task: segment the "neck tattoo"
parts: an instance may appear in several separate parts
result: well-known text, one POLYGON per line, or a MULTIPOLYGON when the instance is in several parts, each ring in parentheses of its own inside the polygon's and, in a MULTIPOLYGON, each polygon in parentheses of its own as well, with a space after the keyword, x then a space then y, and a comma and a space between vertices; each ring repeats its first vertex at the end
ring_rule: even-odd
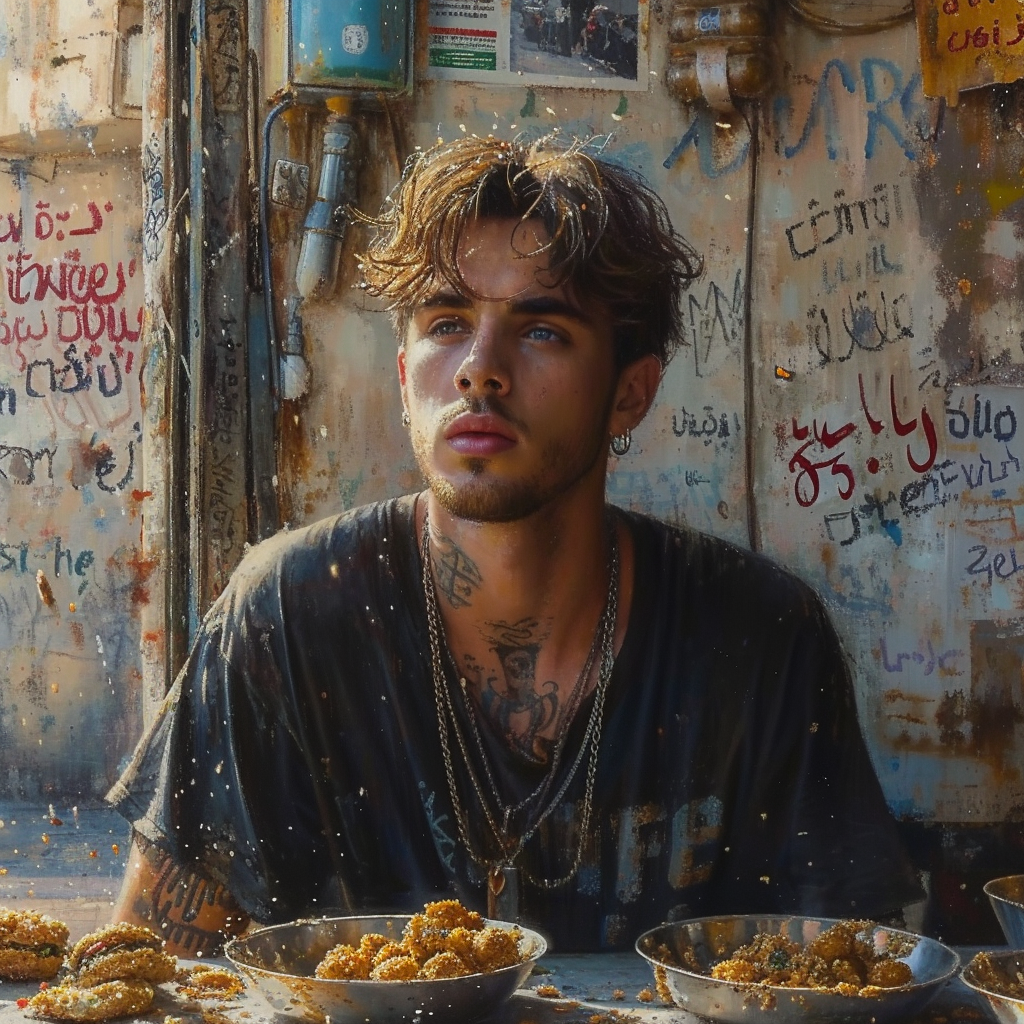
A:
POLYGON ((608 589, 588 655, 572 690, 557 731, 548 768, 537 787, 517 804, 505 804, 501 796, 476 723, 474 707, 465 692, 465 681, 460 678, 461 687, 452 687, 445 661, 452 663, 440 614, 431 558, 428 514, 424 515, 421 543, 421 565, 430 639, 432 672, 439 734, 447 783, 460 839, 470 859, 487 871, 489 918, 518 921, 520 877, 539 888, 554 889, 565 886, 578 872, 588 836, 601 735, 605 697, 614 664, 614 641, 619 589, 619 555, 616 530, 609 516, 608 527, 609 548, 608 589), (516 866, 516 860, 539 828, 560 804, 588 753, 578 844, 571 866, 563 876, 553 879, 534 876, 516 866), (593 705, 582 740, 563 782, 548 800, 563 755, 571 721, 580 704, 596 659, 599 667, 593 705), (477 851, 470 840, 468 818, 455 776, 452 734, 471 786, 470 798, 475 797, 488 829, 484 850, 477 851), (468 741, 456 713, 455 700, 466 700, 468 720, 478 759, 483 767, 483 777, 475 770, 468 741))

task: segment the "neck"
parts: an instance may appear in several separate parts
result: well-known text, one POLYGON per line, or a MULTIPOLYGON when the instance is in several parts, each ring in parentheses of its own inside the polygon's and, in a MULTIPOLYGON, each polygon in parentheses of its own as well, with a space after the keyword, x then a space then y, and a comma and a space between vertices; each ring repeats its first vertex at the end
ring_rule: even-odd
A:
POLYGON ((514 623, 529 619, 542 623, 549 643, 557 646, 575 631, 574 624, 583 610, 592 607, 595 621, 606 596, 608 561, 607 520, 602 494, 587 501, 556 502, 523 519, 506 523, 482 523, 461 519, 448 513, 431 494, 428 499, 431 557, 440 607, 446 626, 458 631, 496 621, 514 623))
MULTIPOLYGON (((597 684, 599 664, 595 661, 589 674, 584 671, 609 591, 609 530, 602 491, 577 493, 526 518, 508 523, 477 523, 451 516, 431 495, 419 503, 418 526, 421 532, 424 512, 429 514, 430 557, 438 606, 448 647, 469 696, 511 747, 532 758, 546 760, 561 726, 574 711, 580 698, 597 684)), ((615 644, 616 651, 624 635, 632 589, 632 546, 628 531, 620 520, 616 525, 620 562, 615 644)))

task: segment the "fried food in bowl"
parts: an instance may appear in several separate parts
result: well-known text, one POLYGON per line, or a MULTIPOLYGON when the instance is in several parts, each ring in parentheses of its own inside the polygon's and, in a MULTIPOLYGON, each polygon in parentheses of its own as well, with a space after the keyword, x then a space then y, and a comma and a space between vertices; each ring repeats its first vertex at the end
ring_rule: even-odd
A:
POLYGON ((960 961, 955 952, 932 939, 866 922, 802 917, 739 915, 719 918, 704 918, 663 925, 640 936, 636 948, 650 963, 673 1001, 691 1011, 726 1024, 749 1024, 786 1021, 873 1020, 878 1024, 905 1020, 921 1009, 955 973, 960 961))
POLYGON ((434 1024, 462 1024, 492 1012, 521 986, 547 945, 537 932, 508 923, 487 920, 451 901, 439 901, 415 915, 365 916, 300 921, 261 929, 230 941, 224 950, 234 966, 246 975, 278 1012, 293 1019, 321 1023, 329 1016, 332 1024, 362 1024, 367 1019, 430 1021, 434 1024))

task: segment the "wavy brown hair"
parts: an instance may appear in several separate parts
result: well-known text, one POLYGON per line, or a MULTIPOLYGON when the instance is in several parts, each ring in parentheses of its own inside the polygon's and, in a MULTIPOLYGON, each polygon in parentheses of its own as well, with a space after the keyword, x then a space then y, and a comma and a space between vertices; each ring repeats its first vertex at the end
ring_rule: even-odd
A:
POLYGON ((458 245, 468 220, 486 217, 536 219, 543 223, 549 239, 540 251, 520 253, 527 258, 546 251, 552 285, 569 285, 578 300, 598 299, 610 307, 613 317, 616 364, 619 368, 650 352, 666 364, 682 337, 681 297, 685 287, 701 273, 701 259, 683 236, 673 228, 664 202, 637 174, 595 156, 584 143, 553 134, 531 141, 468 136, 415 153, 407 163, 402 179, 374 220, 378 233, 359 260, 365 290, 387 301, 400 338, 404 336, 413 308, 441 282, 472 295, 458 264, 458 245))

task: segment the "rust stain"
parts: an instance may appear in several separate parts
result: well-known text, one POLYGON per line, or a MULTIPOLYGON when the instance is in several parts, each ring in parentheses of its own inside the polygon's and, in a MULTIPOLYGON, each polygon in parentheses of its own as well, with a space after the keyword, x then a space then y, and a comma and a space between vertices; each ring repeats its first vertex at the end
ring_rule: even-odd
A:
POLYGON ((74 621, 70 624, 70 628, 73 642, 76 648, 80 650, 84 648, 85 642, 84 629, 82 623, 78 621, 74 621))
POLYGON ((68 474, 69 483, 77 489, 84 486, 94 479, 97 467, 109 461, 113 456, 110 446, 104 442, 93 444, 95 438, 88 441, 81 441, 72 448, 71 455, 72 466, 68 474))
POLYGON ((150 598, 147 584, 150 577, 159 565, 159 558, 144 558, 141 553, 137 553, 127 561, 127 565, 132 575, 129 596, 133 606, 148 604, 150 598))
POLYGON ((831 574, 835 567, 836 559, 836 554, 834 549, 828 545, 822 545, 820 552, 821 562, 825 569, 827 575, 831 574))

